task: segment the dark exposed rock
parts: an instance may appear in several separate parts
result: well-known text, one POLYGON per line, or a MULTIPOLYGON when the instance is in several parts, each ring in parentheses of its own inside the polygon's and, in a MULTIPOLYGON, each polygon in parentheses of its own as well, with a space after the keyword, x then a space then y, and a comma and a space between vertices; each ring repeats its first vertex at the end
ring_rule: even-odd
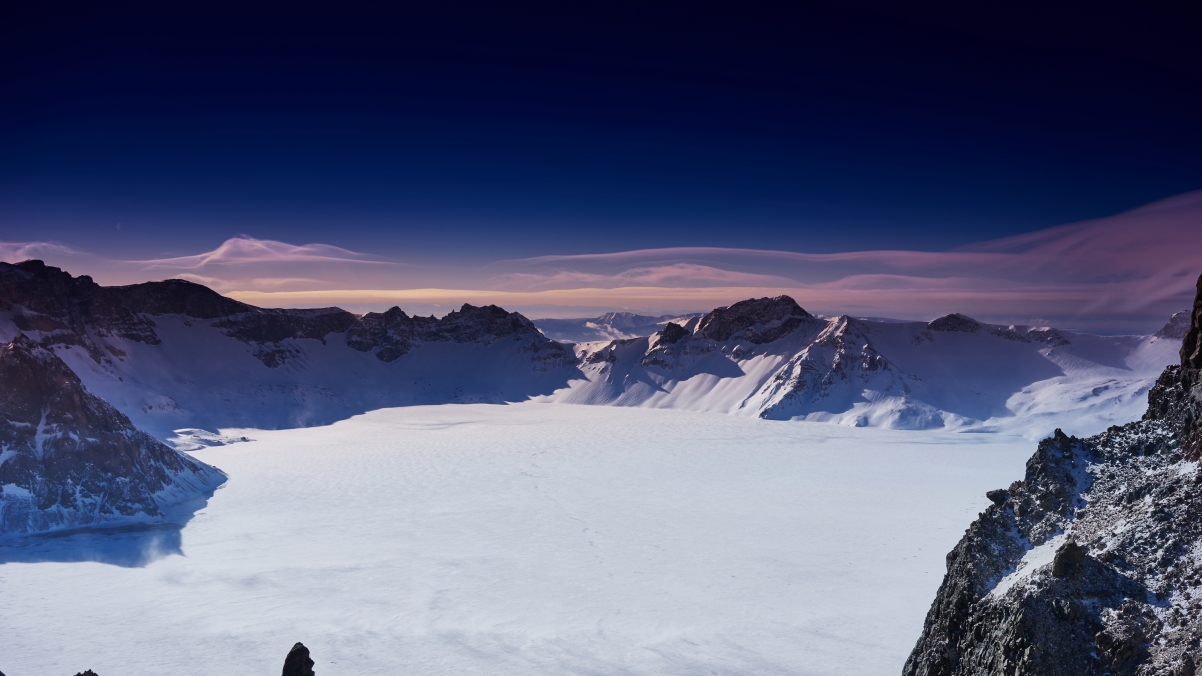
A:
POLYGON ((1033 329, 1027 332, 1026 337, 1030 340, 1036 342, 1042 342, 1048 344, 1049 346, 1056 347, 1070 344, 1070 341, 1067 339, 1055 329, 1033 329))
POLYGON ((488 342, 515 335, 537 338, 540 360, 557 363, 569 359, 562 346, 544 338, 527 318, 495 306, 475 307, 468 304, 440 319, 409 316, 395 307, 384 313, 369 313, 361 317, 337 308, 301 309, 262 309, 224 297, 206 287, 182 280, 170 280, 117 287, 102 287, 86 276, 74 277, 60 269, 32 260, 13 265, 0 262, 0 311, 14 311, 13 324, 23 332, 36 333, 42 345, 80 345, 97 361, 124 353, 104 341, 108 335, 153 345, 160 343, 153 317, 175 315, 209 321, 226 335, 253 346, 253 355, 269 367, 281 366, 300 353, 293 341, 308 339, 324 341, 332 334, 346 334, 348 346, 361 351, 373 351, 381 361, 391 362, 407 353, 418 342, 440 341, 463 342, 488 342))
POLYGON ((1195 369, 1202 369, 1202 277, 1200 277, 1197 288, 1198 292, 1190 316, 1190 327, 1184 337, 1181 352, 1181 362, 1183 367, 1195 369))
POLYGON ((377 357, 388 363, 404 355, 418 342, 489 342, 515 335, 541 338, 541 332, 521 314, 508 312, 495 305, 480 307, 465 304, 457 311, 453 311, 442 318, 409 316, 398 307, 394 307, 383 313, 367 313, 347 331, 347 344, 354 349, 366 352, 378 348, 377 357))
POLYGON ((282 672, 282 676, 315 676, 315 672, 313 669, 315 662, 311 659, 309 651, 302 643, 298 642, 291 649, 286 657, 282 672))
MULTIPOLYGON (((98 676, 93 670, 89 669, 85 671, 77 673, 75 676, 98 676)), ((1 673, 0 676, 4 676, 1 673)))
POLYGON ((1057 552, 1054 558, 1051 573, 1053 577, 1067 577, 1079 569, 1086 560, 1086 550, 1078 545, 1075 541, 1069 539, 1057 552))
POLYGON ((53 352, 21 334, 0 350, 0 479, 0 534, 42 531, 131 520, 156 520, 163 517, 165 507, 216 487, 225 477, 218 471, 180 453, 134 427, 126 416, 87 391, 76 375, 53 352))
POLYGON ((699 322, 697 333, 706 338, 721 342, 761 325, 768 325, 746 337, 750 342, 766 343, 784 336, 812 316, 803 309, 789 296, 779 296, 774 298, 751 299, 738 302, 728 307, 716 309, 705 315, 699 322))
MULTIPOLYGON (((903 669, 905 676, 1149 676, 1153 674, 1193 674, 1202 636, 1202 563, 1195 554, 1202 546, 1202 475, 1199 468, 1199 423, 1202 419, 1202 377, 1189 341, 1198 331, 1202 313, 1195 310, 1182 352, 1182 365, 1167 368, 1149 394, 1149 409, 1142 419, 1083 440, 1058 433, 1040 443, 1022 481, 988 495, 992 503, 947 557, 947 574, 925 621, 923 633, 903 669), (1037 555, 1054 547, 1054 556, 1037 555)), ((1197 307, 1202 310, 1202 284, 1197 307)))
POLYGON ((679 324, 668 322, 659 333, 659 337, 655 344, 659 345, 666 345, 675 344, 690 334, 679 324))
POLYGON ((1184 343, 1184 339, 1191 325, 1191 316, 1192 312, 1189 310, 1183 310, 1172 315, 1167 323, 1153 335, 1157 338, 1181 341, 1184 343))
POLYGON ((962 314, 954 313, 936 319, 928 323, 929 330, 944 332, 959 332, 974 333, 981 330, 984 325, 977 321, 962 314))
POLYGON ((252 312, 242 313, 214 323, 214 327, 221 328, 226 335, 248 343, 277 343, 291 339, 314 339, 323 341, 328 334, 346 332, 356 321, 356 316, 349 312, 336 308, 278 310, 254 308, 252 312))

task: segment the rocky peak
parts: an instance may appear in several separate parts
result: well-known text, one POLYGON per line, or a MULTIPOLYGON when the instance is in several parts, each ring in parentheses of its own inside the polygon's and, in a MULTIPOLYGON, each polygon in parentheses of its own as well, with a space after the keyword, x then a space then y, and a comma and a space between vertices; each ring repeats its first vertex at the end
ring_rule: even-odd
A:
POLYGON ((959 313, 953 313, 936 319, 928 323, 928 329, 933 331, 948 332, 959 332, 974 333, 981 330, 983 326, 980 322, 959 313))
MULTIPOLYGON (((798 326, 802 320, 813 317, 798 305, 791 297, 782 295, 774 298, 764 298, 744 300, 727 307, 718 308, 705 315, 700 321, 696 333, 706 338, 720 342, 725 341, 756 326, 777 322, 781 324, 790 323, 789 331, 798 326)), ((788 331, 778 332, 774 339, 783 336, 788 331)))
POLYGON ((1185 336, 1190 328, 1192 311, 1188 310, 1182 310, 1172 315, 1167 323, 1153 335, 1158 338, 1172 340, 1184 341, 1185 336))
POLYGON ((1202 276, 1200 276, 1197 286, 1197 295, 1190 316, 1190 326, 1184 337, 1181 352, 1182 366, 1195 369, 1202 369, 1202 276))
POLYGON ((518 335, 550 343, 527 318, 517 312, 508 312, 494 305, 480 307, 464 304, 459 310, 450 312, 442 318, 409 316, 398 307, 394 307, 383 313, 366 313, 347 330, 347 344, 354 349, 365 352, 377 349, 376 357, 385 362, 391 362, 404 355, 418 342, 490 342, 502 338, 518 335))
POLYGON ((904 668, 904 676, 1096 676, 1193 675, 1202 656, 1202 563, 1196 555, 1202 547, 1202 433, 1202 355, 1198 354, 1202 320, 1202 280, 1183 342, 1181 366, 1169 366, 1149 393, 1149 407, 1143 418, 1083 440, 1058 433, 1042 441, 1027 464, 1025 479, 986 495, 993 502, 970 527, 947 559, 947 573, 928 615, 920 638, 904 668))
POLYGON ((659 332, 659 336, 655 343, 657 345, 664 345, 675 344, 689 335, 687 331, 680 325, 673 322, 666 323, 663 329, 659 332))
POLYGON ((88 391, 77 376, 53 352, 21 334, 0 350, 0 448, 4 449, 0 469, 0 533, 32 532, 127 520, 159 520, 170 501, 191 498, 199 491, 212 490, 225 479, 219 472, 180 453, 134 427, 127 417, 88 391))

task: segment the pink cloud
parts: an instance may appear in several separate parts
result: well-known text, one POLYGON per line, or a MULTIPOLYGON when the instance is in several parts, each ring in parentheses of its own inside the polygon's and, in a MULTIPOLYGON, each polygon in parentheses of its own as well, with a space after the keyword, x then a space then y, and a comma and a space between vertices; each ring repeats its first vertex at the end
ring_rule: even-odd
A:
POLYGON ((350 263, 373 264, 397 264, 372 255, 359 253, 329 245, 317 243, 298 246, 272 240, 261 240, 245 236, 239 236, 227 240, 212 251, 189 256, 137 261, 130 262, 144 264, 147 269, 163 268, 174 269, 197 269, 212 265, 235 265, 277 263, 350 263))
POLYGON ((101 283, 127 283, 165 276, 185 277, 254 302, 287 306, 342 304, 359 310, 382 309, 395 302, 432 312, 458 301, 493 302, 538 316, 582 316, 615 308, 652 313, 706 310, 752 296, 791 294, 810 311, 925 319, 956 310, 990 321, 1021 321, 1040 316, 1063 326, 1114 331, 1146 331, 1191 301, 1195 281, 1202 270, 1202 194, 1202 190, 1107 218, 1071 224, 941 252, 874 250, 824 254, 720 248, 685 247, 508 260, 481 267, 468 262, 437 265, 407 265, 325 244, 296 245, 242 236, 230 239, 212 251, 190 256, 130 262, 104 260, 55 243, 0 243, 0 256, 9 261, 37 256, 79 274, 97 274, 101 283))
POLYGON ((1071 224, 942 252, 862 251, 827 254, 712 248, 674 248, 566 256, 550 256, 495 263, 496 281, 516 289, 566 289, 582 285, 613 289, 636 282, 681 286, 747 286, 748 296, 769 288, 784 289, 818 309, 916 318, 946 311, 976 313, 988 318, 1051 316, 1070 324, 1118 328, 1145 314, 1145 323, 1189 304, 1202 264, 1202 194, 1201 190, 1107 218, 1071 224))
POLYGON ((86 256, 85 253, 67 246, 52 242, 0 242, 0 261, 14 263, 31 259, 44 259, 50 257, 86 256))

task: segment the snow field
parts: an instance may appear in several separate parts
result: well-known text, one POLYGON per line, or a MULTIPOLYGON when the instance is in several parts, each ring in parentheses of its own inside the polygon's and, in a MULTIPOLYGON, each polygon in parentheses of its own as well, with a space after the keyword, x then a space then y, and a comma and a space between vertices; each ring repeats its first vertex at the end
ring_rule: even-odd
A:
MULTIPOLYGON (((379 410, 325 427, 276 431, 221 430, 256 441, 201 449, 195 456, 228 472, 229 481, 182 531, 182 555, 167 555, 139 568, 60 559, 0 566, 0 669, 9 676, 52 676, 91 668, 105 676, 276 673, 291 643, 302 640, 311 650, 320 676, 387 674, 899 674, 944 572, 944 557, 987 501, 983 493, 1020 478, 1032 443, 1014 436, 853 428, 670 410, 525 403, 510 406, 452 405, 379 410)), ((40 545, 54 559, 54 539, 40 545)))

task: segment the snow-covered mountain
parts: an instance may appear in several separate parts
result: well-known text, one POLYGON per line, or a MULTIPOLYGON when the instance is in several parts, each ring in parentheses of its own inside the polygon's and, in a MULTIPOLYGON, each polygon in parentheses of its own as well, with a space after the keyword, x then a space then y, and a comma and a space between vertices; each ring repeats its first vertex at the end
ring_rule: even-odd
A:
POLYGON ((656 316, 639 315, 631 312, 609 312, 598 317, 574 319, 538 319, 532 320, 536 327, 548 337, 557 341, 574 343, 633 338, 647 336, 662 330, 668 322, 684 322, 702 313, 660 315, 656 316))
POLYGON ((1155 335, 1103 337, 1048 328, 983 324, 958 314, 925 323, 810 315, 787 296, 748 300, 698 316, 669 319, 610 313, 599 325, 633 331, 654 318, 656 329, 651 335, 564 344, 547 338, 526 318, 494 306, 465 306, 441 318, 409 316, 399 308, 359 316, 336 308, 301 310, 262 309, 226 298, 201 285, 175 280, 108 288, 33 260, 15 265, 0 264, 0 341, 22 334, 53 350, 92 391, 152 434, 181 444, 218 443, 222 428, 280 428, 324 424, 378 408, 419 404, 537 400, 586 404, 667 407, 793 420, 908 429, 946 427, 1043 435, 1058 426, 1072 433, 1089 433, 1139 417, 1154 377, 1175 358, 1185 315, 1177 316, 1155 335))
POLYGON ((1183 329, 1179 315, 1155 335, 1104 337, 1040 327, 987 325, 957 314, 925 323, 813 317, 787 297, 742 302, 667 328, 649 337, 576 345, 586 378, 547 398, 574 403, 654 406, 754 415, 768 419, 821 421, 906 429, 958 427, 980 431, 1016 430, 1039 436, 1056 427, 1086 432, 1137 418, 1146 404, 1146 393, 1163 367, 1174 360, 1183 329))
POLYGON ((190 503, 206 498, 226 477, 219 471, 169 447, 152 436, 135 428, 127 417, 88 391, 74 372, 50 350, 21 334, 0 350, 0 534, 46 531, 130 521, 148 523, 169 521, 190 503))
POLYGON ((542 335, 525 317, 494 307, 466 306, 441 318, 409 316, 398 308, 360 316, 335 308, 304 310, 262 309, 228 299, 203 286, 179 280, 103 288, 86 276, 76 277, 35 260, 14 265, 0 264, 0 341, 22 334, 54 351, 77 374, 90 391, 113 405, 140 427, 165 440, 184 428, 187 440, 214 439, 194 431, 237 427, 280 428, 325 424, 376 408, 417 404, 515 401, 550 393, 578 374, 572 351, 542 335))

